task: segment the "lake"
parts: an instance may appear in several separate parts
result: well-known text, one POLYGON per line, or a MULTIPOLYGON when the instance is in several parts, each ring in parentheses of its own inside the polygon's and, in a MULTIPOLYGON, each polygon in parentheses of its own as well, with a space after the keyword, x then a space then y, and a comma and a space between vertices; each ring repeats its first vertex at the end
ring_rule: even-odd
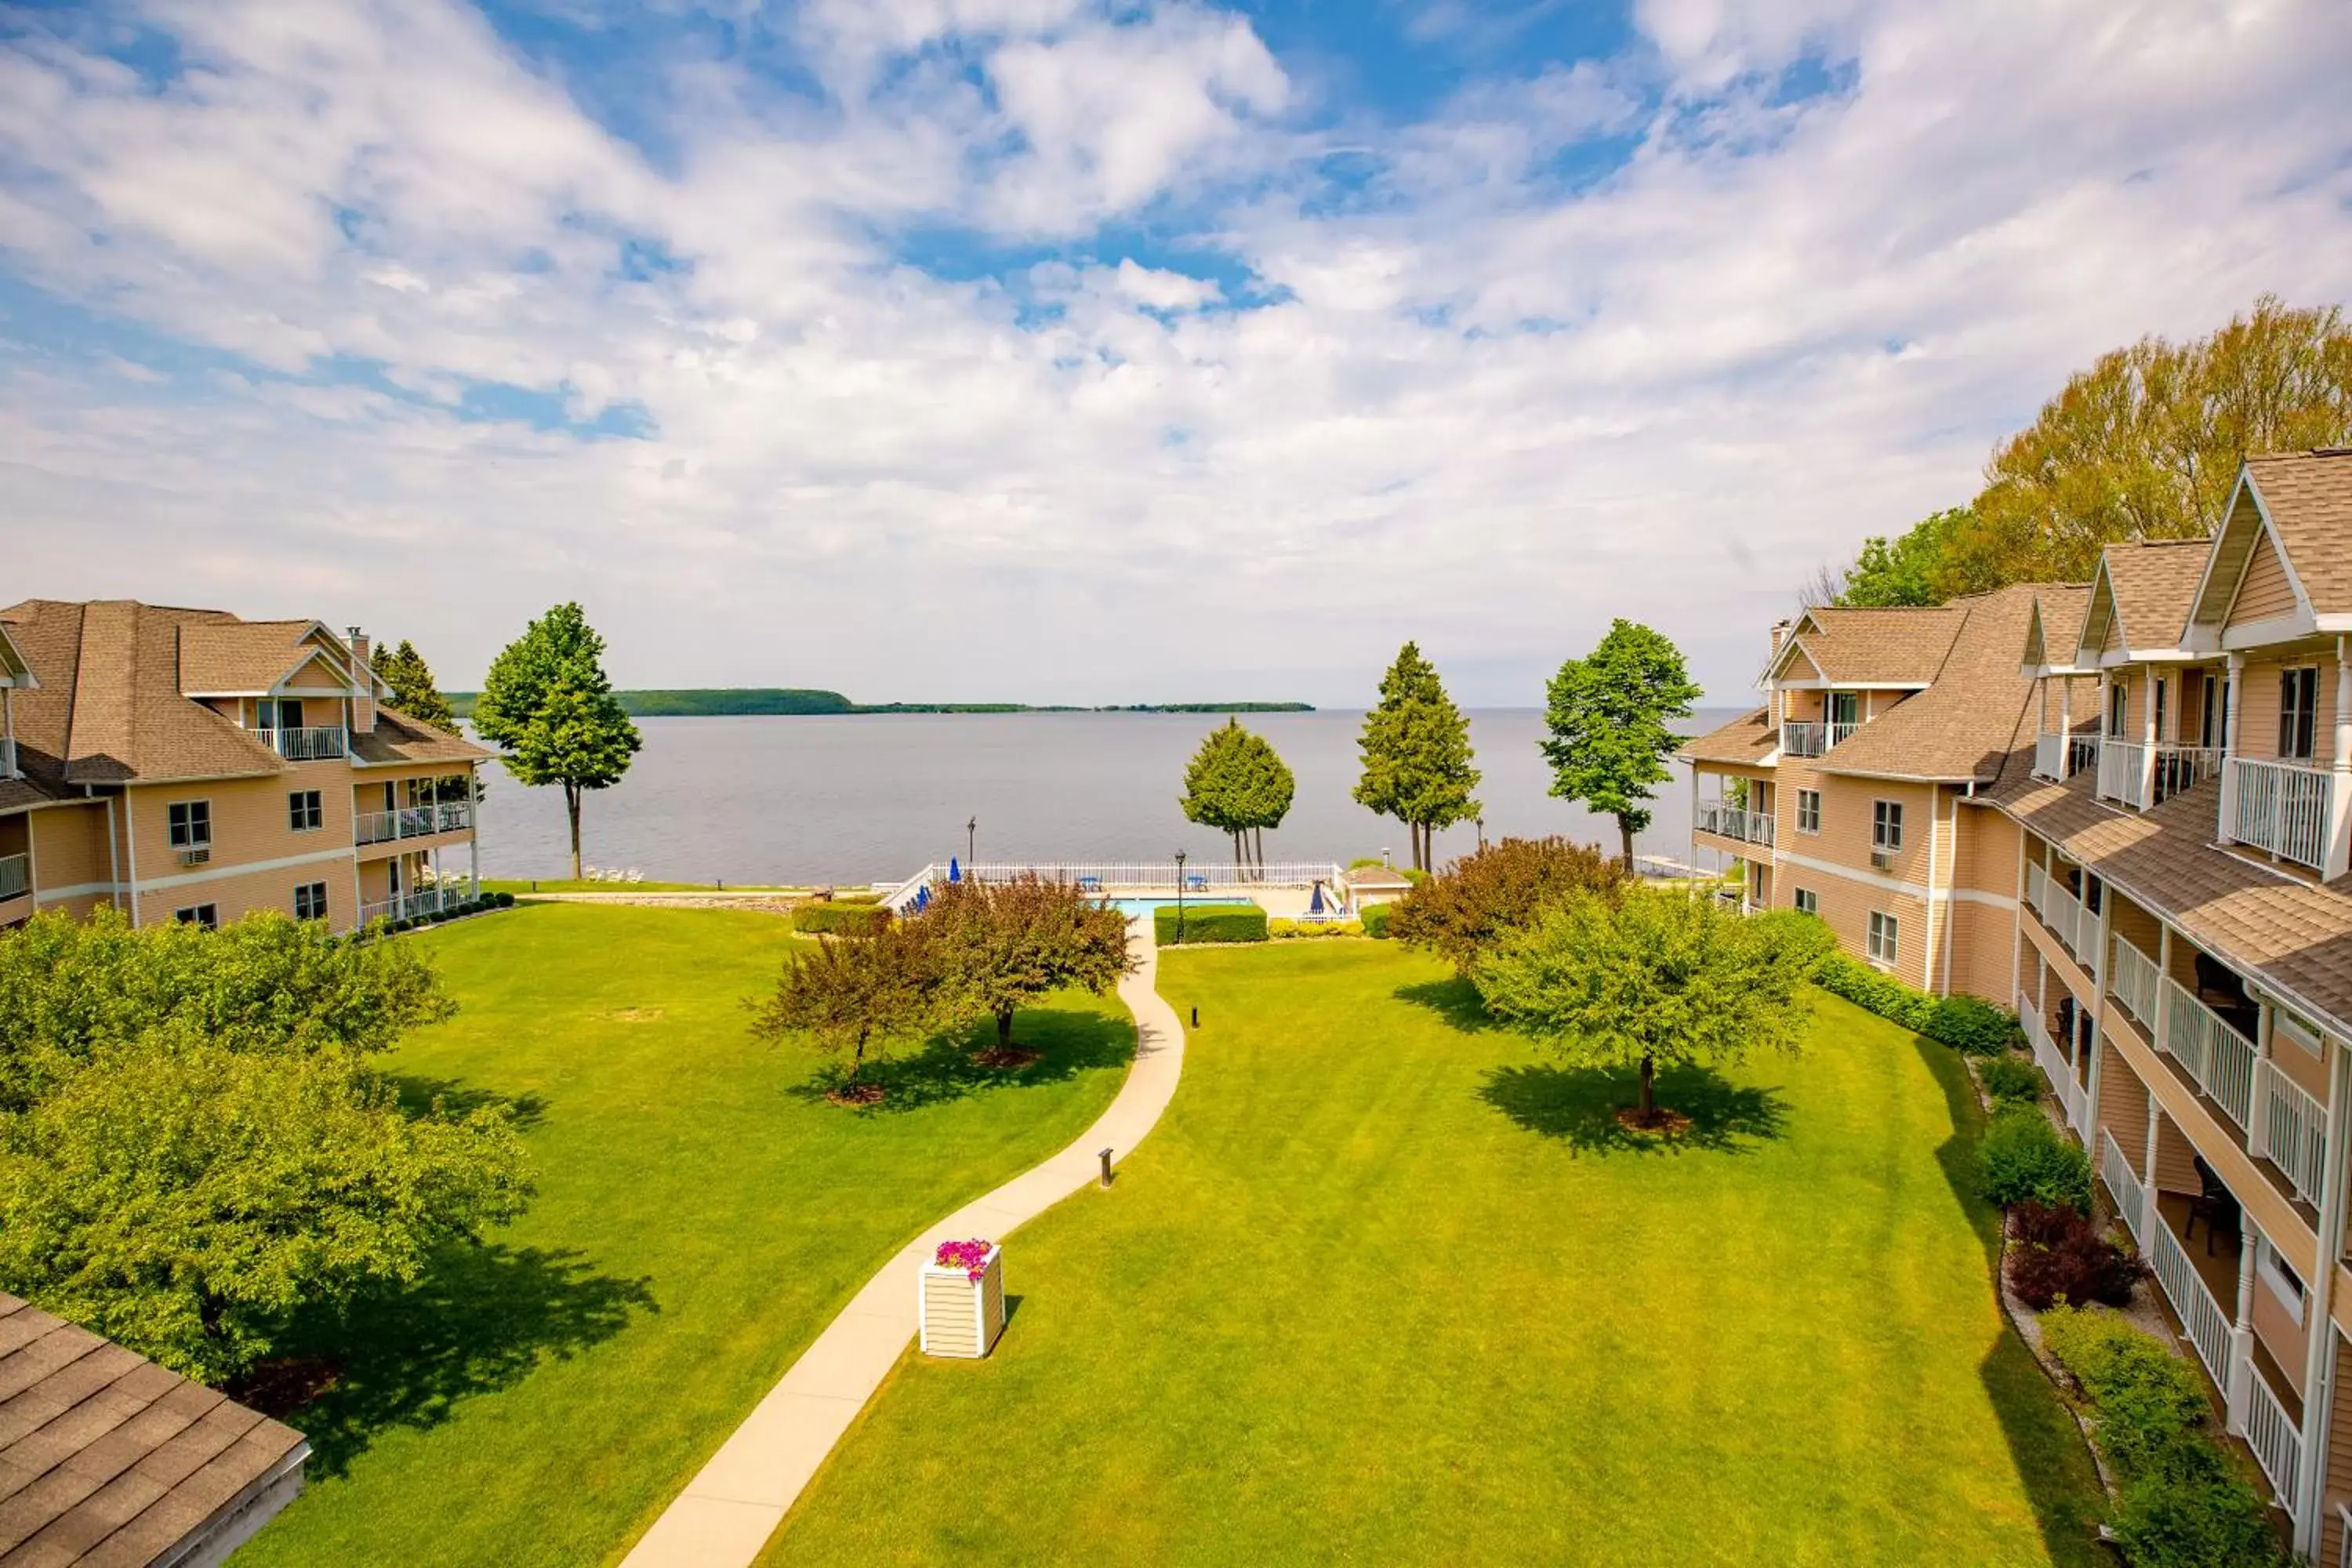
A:
MULTIPOLYGON (((640 719, 645 745, 622 784, 588 795, 583 813, 583 854, 589 865, 637 868, 653 879, 856 884, 904 877, 927 861, 966 854, 966 823, 976 816, 982 861, 1154 859, 1181 848, 1199 859, 1230 859, 1228 838, 1184 821, 1177 804, 1184 765, 1219 716, 1087 712, 640 719)), ((1354 804, 1360 710, 1245 715, 1243 721, 1274 744, 1297 776, 1296 804, 1282 828, 1265 836, 1268 860, 1346 860, 1387 850, 1408 862, 1408 837, 1401 826, 1354 804)), ((1482 710, 1469 714, 1488 837, 1563 834, 1616 847, 1615 824, 1548 795, 1549 773, 1536 748, 1543 725, 1538 710, 1482 710)), ((524 788, 492 765, 479 837, 486 877, 552 878, 569 874, 562 792, 524 788)), ((1689 771, 1676 765, 1675 781, 1659 788, 1654 824, 1637 842, 1653 854, 1689 858, 1689 771)), ((1477 830, 1468 822, 1437 835, 1441 862, 1475 847, 1477 830)), ((1696 733, 1737 716, 1730 709, 1703 710, 1684 726, 1696 733)))

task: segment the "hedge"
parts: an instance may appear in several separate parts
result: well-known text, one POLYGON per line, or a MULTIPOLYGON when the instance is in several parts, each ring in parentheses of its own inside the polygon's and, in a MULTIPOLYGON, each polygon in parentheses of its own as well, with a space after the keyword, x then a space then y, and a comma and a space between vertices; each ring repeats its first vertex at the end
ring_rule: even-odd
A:
POLYGON ((1368 905, 1361 910, 1360 922, 1364 934, 1377 940, 1388 940, 1391 934, 1389 928, 1394 907, 1391 902, 1368 905))
POLYGON ((1982 1139, 1979 1152, 1983 1194, 2003 1208, 2027 1202, 2068 1208, 2086 1216, 2093 1212, 2093 1178, 2089 1156, 2083 1149, 2059 1133, 2036 1105, 2008 1103, 1997 1109, 1982 1139))
POLYGON ((1971 1055, 1990 1055, 2013 1048, 2023 1042, 2021 1028, 2013 1015, 1981 999, 1963 994, 1933 998, 1875 969, 1838 952, 1824 959, 1813 977, 1821 987, 1916 1032, 1971 1055))
POLYGON ((1273 918, 1268 921, 1269 936, 1276 940, 1304 940, 1363 935, 1361 923, 1352 920, 1307 921, 1273 918))
POLYGON ((829 903, 808 903, 796 908, 793 919, 794 930, 807 933, 848 936, 869 936, 887 926, 894 917, 888 910, 876 905, 829 903))
POLYGON ((1182 941, 1185 944, 1255 942, 1269 941, 1268 917, 1263 908, 1254 904, 1189 906, 1180 910, 1176 905, 1158 906, 1154 917, 1156 943, 1162 946, 1177 945, 1179 917, 1181 913, 1182 941))

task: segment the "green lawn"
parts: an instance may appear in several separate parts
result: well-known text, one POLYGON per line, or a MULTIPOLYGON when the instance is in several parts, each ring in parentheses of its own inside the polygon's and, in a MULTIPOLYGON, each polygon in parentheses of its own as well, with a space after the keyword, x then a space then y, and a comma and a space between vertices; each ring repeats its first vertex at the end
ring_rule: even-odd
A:
POLYGON ((1180 1011, 1201 1009, 1176 1103, 1109 1193, 1086 1192, 1012 1239, 1006 1278, 1018 1309, 992 1360, 904 1363, 803 1500, 762 1561, 782 1565, 1125 1563, 2090 1564, 2096 1495, 2087 1454, 2049 1387, 2000 1316, 1990 1284, 1991 1215, 1957 1190, 1979 1120, 1956 1057, 1824 994, 1809 1055, 1760 1061, 1721 1080, 1663 1074, 1662 1098, 1696 1118, 1678 1152, 1629 1142, 1607 1113, 1632 1088, 1555 1069, 1520 1040, 1480 1028, 1467 990, 1433 964, 1381 943, 1333 943, 1165 953, 1160 985, 1180 1011))
POLYGON ((463 1013, 405 1043, 390 1063, 416 1095, 506 1098, 522 1108, 541 1183, 531 1212, 486 1252, 453 1254, 426 1288, 361 1311, 348 1330, 320 1324, 307 1337, 349 1363, 341 1386, 290 1419, 317 1447, 309 1491, 236 1559, 237 1568, 288 1564, 583 1565, 615 1560, 839 1307, 894 1250, 941 1215, 1074 1139, 1115 1093, 1133 1048, 1132 1025, 1115 1000, 1065 996, 1019 1018, 1019 1037, 1046 1055, 1022 1073, 988 1073, 945 1047, 894 1073, 898 1109, 858 1113, 823 1101, 816 1052, 753 1044, 740 1000, 770 984, 791 936, 773 914, 543 905, 520 908, 410 938, 429 944, 463 1013))
POLYGON ((481 888, 488 893, 506 892, 524 897, 533 892, 556 893, 586 892, 709 892, 720 888, 729 892, 792 892, 807 890, 781 885, 646 880, 635 883, 566 879, 484 879, 481 888))

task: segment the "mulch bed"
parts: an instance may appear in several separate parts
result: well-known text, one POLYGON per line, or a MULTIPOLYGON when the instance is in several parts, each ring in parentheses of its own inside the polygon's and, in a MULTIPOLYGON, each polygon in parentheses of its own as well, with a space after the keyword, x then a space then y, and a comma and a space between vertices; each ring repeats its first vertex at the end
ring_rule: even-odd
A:
POLYGON ((975 1053, 972 1058, 978 1066, 1003 1070, 1013 1070, 1033 1065, 1041 1059, 1041 1053, 1032 1048, 1014 1047, 992 1047, 975 1053))
POLYGON ((856 1084, 841 1087, 828 1091, 826 1098, 832 1103, 838 1106, 854 1107, 868 1106, 879 1103, 887 1097, 883 1086, 872 1084, 856 1084))
POLYGON ((230 1392, 236 1401, 272 1418, 283 1417, 305 1406, 335 1387, 340 1382, 341 1368, 337 1363, 322 1359, 290 1358, 259 1363, 234 1384, 230 1392))
POLYGON ((1616 1110, 1615 1119, 1620 1125, 1632 1131, 1666 1137, 1676 1137, 1688 1131, 1692 1124, 1691 1117, 1663 1107, 1655 1109, 1645 1118, 1637 1107, 1623 1107, 1616 1110))

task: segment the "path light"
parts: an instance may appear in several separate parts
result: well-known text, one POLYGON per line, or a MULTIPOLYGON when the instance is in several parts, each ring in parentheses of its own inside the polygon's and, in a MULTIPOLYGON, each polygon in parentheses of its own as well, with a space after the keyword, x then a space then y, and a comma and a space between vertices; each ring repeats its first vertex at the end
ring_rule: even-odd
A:
POLYGON ((1184 902, 1185 882, 1184 868, 1187 858, 1185 851, 1180 848, 1174 854, 1177 875, 1177 903, 1179 913, 1176 939, 1178 946, 1183 943, 1185 927, 1185 910, 1184 902))
POLYGON ((1107 1147, 1099 1151, 1100 1167, 1100 1185, 1106 1189, 1112 1184, 1112 1174, 1111 1166, 1113 1149, 1107 1147))

